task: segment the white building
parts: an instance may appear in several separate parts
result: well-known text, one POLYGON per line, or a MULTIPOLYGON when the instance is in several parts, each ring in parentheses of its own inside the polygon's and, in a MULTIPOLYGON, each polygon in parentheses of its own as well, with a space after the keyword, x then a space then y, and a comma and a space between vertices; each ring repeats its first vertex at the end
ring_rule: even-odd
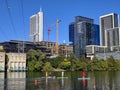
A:
POLYGON ((9 59, 8 64, 8 71, 25 71, 26 69, 26 54, 24 53, 7 53, 9 59))
MULTIPOLYGON (((106 43, 108 41, 106 35, 108 31, 108 33, 111 33, 116 30, 115 28, 118 27, 118 25, 119 23, 118 23, 118 14, 115 14, 115 13, 106 14, 106 15, 100 16, 100 44, 101 46, 106 46, 106 44, 107 44, 107 46, 111 46, 111 45, 113 46, 112 43, 108 43, 111 44, 111 45, 109 45, 106 43)), ((111 37, 111 40, 113 37, 111 37)), ((113 34, 111 34, 113 36, 113 34)), ((117 36, 117 37, 119 37, 117 36)), ((107 35, 108 36, 108 35, 107 35)))
POLYGON ((105 30, 105 46, 111 47, 118 46, 120 45, 120 27, 118 27, 114 28, 105 30))
POLYGON ((39 12, 36 14, 31 16, 30 19, 30 41, 33 42, 38 42, 43 41, 43 13, 41 8, 40 7, 40 12, 39 12))
POLYGON ((92 45, 87 45, 86 47, 86 51, 87 57, 91 59, 92 60, 95 55, 99 53, 103 53, 103 54, 107 52, 108 50, 109 49, 105 46, 92 45))
POLYGON ((4 52, 0 52, 0 71, 4 71, 5 69, 5 53, 4 52))

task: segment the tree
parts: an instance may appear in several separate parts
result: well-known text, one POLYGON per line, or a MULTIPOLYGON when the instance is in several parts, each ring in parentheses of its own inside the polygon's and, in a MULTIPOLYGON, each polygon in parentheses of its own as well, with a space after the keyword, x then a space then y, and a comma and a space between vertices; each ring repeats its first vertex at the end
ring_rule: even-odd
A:
POLYGON ((120 60, 116 60, 115 63, 115 70, 120 70, 120 60))
POLYGON ((71 70, 70 69, 71 64, 70 61, 66 60, 64 61, 59 64, 59 68, 67 70, 71 70))
POLYGON ((71 53, 69 57, 68 58, 68 59, 71 63, 71 71, 74 71, 76 69, 76 65, 78 62, 78 61, 73 53, 71 53))
POLYGON ((38 61, 42 61, 46 60, 46 55, 42 52, 39 50, 37 50, 37 54, 36 57, 38 61))
POLYGON ((53 71, 55 69, 51 66, 50 62, 46 62, 43 67, 43 71, 50 72, 48 71, 53 71))
POLYGON ((27 56, 27 66, 30 71, 38 71, 42 70, 43 62, 46 57, 45 54, 44 54, 39 50, 34 50, 32 49, 28 51, 27 56))
POLYGON ((52 67, 57 68, 58 68, 60 63, 63 61, 64 61, 65 57, 62 55, 59 56, 55 58, 50 59, 49 62, 51 63, 52 67))
POLYGON ((32 49, 30 49, 27 53, 27 61, 37 60, 36 55, 37 57, 37 51, 32 49))
POLYGON ((107 60, 108 66, 109 71, 110 70, 114 70, 115 68, 115 58, 114 60, 113 56, 110 56, 107 60))

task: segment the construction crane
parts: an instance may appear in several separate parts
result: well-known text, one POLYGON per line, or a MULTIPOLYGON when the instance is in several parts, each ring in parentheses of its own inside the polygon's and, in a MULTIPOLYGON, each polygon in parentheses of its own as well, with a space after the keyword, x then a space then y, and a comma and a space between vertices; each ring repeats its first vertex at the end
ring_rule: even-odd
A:
POLYGON ((56 43, 55 54, 58 55, 59 48, 58 41, 58 24, 62 21, 57 19, 56 22, 56 43))
MULTIPOLYGON (((56 26, 56 39, 55 50, 55 54, 58 55, 59 48, 58 41, 58 24, 62 21, 57 19, 55 23, 50 26, 56 26)), ((48 28, 48 41, 50 41, 50 34, 51 30, 49 26, 48 28)))

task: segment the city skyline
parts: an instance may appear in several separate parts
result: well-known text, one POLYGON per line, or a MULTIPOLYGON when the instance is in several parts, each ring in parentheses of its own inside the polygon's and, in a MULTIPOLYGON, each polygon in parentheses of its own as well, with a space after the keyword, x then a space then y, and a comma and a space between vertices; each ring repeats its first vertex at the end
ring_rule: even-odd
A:
POLYGON ((73 21, 75 16, 83 16, 94 19, 94 21, 96 24, 100 24, 99 21, 99 17, 106 14, 113 13, 117 13, 118 15, 120 14, 119 7, 119 3, 120 1, 117 1, 113 2, 112 0, 108 1, 97 1, 93 0, 90 2, 87 0, 82 1, 78 0, 67 0, 63 1, 59 0, 50 0, 52 1, 46 0, 47 1, 41 0, 30 0, 32 1, 26 0, 19 0, 15 1, 11 0, 1 0, 0 3, 0 20, 1 20, 0 24, 0 28, 1 32, 0 33, 0 42, 11 40, 21 40, 30 41, 29 37, 30 33, 30 17, 40 11, 38 10, 41 8, 42 8, 44 13, 44 40, 47 41, 48 39, 47 30, 49 26, 51 30, 50 35, 50 41, 51 41, 55 42, 56 40, 55 36, 56 32, 54 24, 58 18, 59 19, 62 21, 59 24, 59 43, 62 43, 65 39, 66 43, 69 43, 69 24, 73 21), (109 5, 108 3, 109 1, 109 5))

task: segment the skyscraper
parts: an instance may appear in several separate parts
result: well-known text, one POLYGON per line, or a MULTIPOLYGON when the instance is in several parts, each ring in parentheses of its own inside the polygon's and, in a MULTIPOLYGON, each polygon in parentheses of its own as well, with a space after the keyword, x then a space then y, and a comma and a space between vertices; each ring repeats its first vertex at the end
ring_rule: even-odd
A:
POLYGON ((99 39, 99 25, 97 25, 93 23, 94 21, 93 19, 85 17, 79 16, 77 16, 75 17, 74 28, 73 30, 73 27, 68 29, 70 30, 70 29, 75 31, 74 32, 73 35, 74 35, 73 46, 75 56, 79 59, 84 55, 85 55, 86 51, 85 53, 86 49, 85 51, 86 45, 98 45, 100 44, 99 39))
MULTIPOLYGON (((112 32, 111 33, 113 32, 111 31, 117 30, 113 28, 119 27, 118 26, 118 15, 114 13, 110 13, 112 14, 108 14, 106 15, 100 16, 100 45, 105 46, 112 46, 107 44, 106 43, 107 40, 108 42, 107 37, 108 36, 110 36, 104 33, 108 33, 112 32), (115 30, 113 30, 113 29, 114 29, 115 30), (108 32, 108 30, 109 30, 109 31, 108 32), (106 37, 106 35, 107 35, 107 36, 106 37)), ((110 43, 109 42, 109 44, 110 44, 110 43)))
POLYGON ((38 42, 43 41, 43 13, 41 7, 40 10, 37 14, 31 16, 30 19, 30 41, 33 42, 38 42))
POLYGON ((74 22, 73 22, 69 24, 69 41, 73 43, 74 41, 74 22))

